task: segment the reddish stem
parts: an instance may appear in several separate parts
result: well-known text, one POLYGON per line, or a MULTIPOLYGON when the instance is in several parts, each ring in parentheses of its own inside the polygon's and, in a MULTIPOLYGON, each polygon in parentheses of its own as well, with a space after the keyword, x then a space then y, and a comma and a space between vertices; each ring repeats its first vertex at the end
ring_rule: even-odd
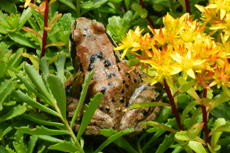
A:
POLYGON ((184 128, 182 124, 181 123, 179 115, 177 111, 176 105, 175 104, 174 99, 171 93, 169 86, 168 86, 166 81, 164 78, 164 83, 165 89, 171 105, 172 109, 176 119, 178 125, 180 129, 180 130, 184 131, 184 128))
MULTIPOLYGON (((201 105, 203 118, 204 126, 204 131, 205 135, 206 143, 210 145, 210 140, 208 126, 207 124, 208 120, 208 115, 206 109, 207 108, 203 105, 201 105)), ((203 98, 206 98, 207 96, 207 89, 203 89, 203 98)), ((210 153, 209 149, 208 152, 210 153)))
MULTIPOLYGON (((153 30, 154 29, 156 28, 154 24, 149 15, 147 15, 147 19, 149 22, 153 30)), ((145 8, 143 1, 144 0, 139 0, 141 5, 144 10, 145 8)))
POLYGON ((45 11, 44 20, 44 28, 42 42, 42 48, 41 59, 45 54, 45 50, 47 49, 45 49, 47 38, 47 31, 44 29, 47 27, 48 23, 48 17, 49 7, 48 0, 44 0, 46 1, 45 11))
POLYGON ((189 0, 185 0, 186 7, 186 11, 190 14, 191 14, 190 8, 190 4, 189 0))

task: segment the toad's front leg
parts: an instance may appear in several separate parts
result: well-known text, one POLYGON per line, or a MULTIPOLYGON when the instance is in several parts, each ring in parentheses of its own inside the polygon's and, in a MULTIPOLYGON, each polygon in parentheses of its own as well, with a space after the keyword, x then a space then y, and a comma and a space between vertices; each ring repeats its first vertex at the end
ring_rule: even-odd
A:
MULTIPOLYGON (((95 113, 94 114, 92 119, 91 120, 84 133, 86 135, 100 135, 100 130, 102 129, 106 129, 113 128, 114 126, 114 122, 112 118, 107 114, 99 109, 96 109, 95 113)), ((78 99, 72 98, 67 98, 67 103, 68 117, 71 118, 72 118, 78 105, 78 99)), ((79 129, 81 124, 81 120, 83 115, 84 105, 83 106, 83 107, 77 118, 73 127, 74 131, 76 131, 76 133, 79 129)))
MULTIPOLYGON (((122 130, 128 128, 133 128, 135 129, 135 133, 137 134, 143 131, 146 127, 141 124, 144 123, 144 122, 156 120, 157 116, 158 115, 160 111, 160 107, 140 107, 142 108, 130 109, 132 108, 127 108, 126 112, 122 118, 121 120, 120 129, 122 130)), ((157 84, 153 86, 150 85, 150 83, 144 83, 138 87, 134 92, 134 93, 130 99, 129 104, 139 103, 146 102, 157 102, 162 100, 162 94, 163 89, 161 84, 157 84)))

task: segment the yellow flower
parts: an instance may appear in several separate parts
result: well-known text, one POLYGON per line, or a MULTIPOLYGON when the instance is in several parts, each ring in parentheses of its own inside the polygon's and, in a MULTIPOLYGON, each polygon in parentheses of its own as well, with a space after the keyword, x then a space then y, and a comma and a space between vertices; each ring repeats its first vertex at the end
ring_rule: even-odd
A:
POLYGON ((226 59, 223 65, 222 63, 219 67, 218 65, 217 68, 213 77, 214 78, 214 82, 213 80, 209 85, 211 87, 217 85, 217 88, 221 88, 219 87, 224 86, 230 87, 230 82, 229 84, 230 78, 230 65, 227 59, 226 59))
POLYGON ((138 25, 137 28, 134 30, 136 31, 130 30, 129 31, 126 36, 126 37, 121 40, 121 42, 118 47, 114 48, 114 50, 123 50, 123 55, 122 53, 121 59, 123 59, 126 54, 128 50, 135 51, 139 50, 138 49, 136 49, 140 47, 139 40, 141 36, 141 34, 143 30, 140 31, 140 29, 138 25))
POLYGON ((195 75, 194 68, 198 66, 200 66, 206 61, 204 60, 196 60, 192 55, 191 51, 190 50, 184 55, 180 55, 179 53, 175 52, 175 54, 171 54, 171 58, 172 57, 174 61, 178 63, 178 69, 180 69, 184 72, 183 74, 183 78, 186 79, 187 79, 187 76, 189 76, 194 79, 195 79, 195 75))

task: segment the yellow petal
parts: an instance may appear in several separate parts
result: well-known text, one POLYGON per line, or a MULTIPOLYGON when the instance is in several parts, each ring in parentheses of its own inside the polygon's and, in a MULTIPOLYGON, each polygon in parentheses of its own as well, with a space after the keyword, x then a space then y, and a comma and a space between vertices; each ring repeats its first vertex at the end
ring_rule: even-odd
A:
POLYGON ((195 79, 196 78, 195 75, 194 71, 191 69, 190 68, 187 72, 187 73, 191 78, 195 79))

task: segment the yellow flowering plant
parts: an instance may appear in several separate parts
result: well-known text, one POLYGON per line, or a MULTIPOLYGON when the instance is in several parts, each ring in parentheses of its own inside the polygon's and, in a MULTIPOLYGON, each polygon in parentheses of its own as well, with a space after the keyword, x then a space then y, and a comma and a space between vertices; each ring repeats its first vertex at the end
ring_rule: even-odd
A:
MULTIPOLYGON (((120 45, 114 50, 123 50, 122 58, 124 58, 128 51, 138 58, 139 63, 134 66, 139 67, 148 74, 144 81, 149 82, 153 85, 159 82, 164 85, 171 107, 176 119, 179 129, 173 129, 164 125, 152 121, 145 123, 145 125, 156 126, 175 133, 174 138, 182 148, 189 152, 217 152, 221 147, 217 142, 223 132, 230 132, 230 125, 224 118, 217 118, 212 126, 208 126, 208 122, 210 111, 222 104, 230 100, 230 93, 229 89, 230 85, 229 51, 229 43, 230 29, 229 31, 230 4, 230 0, 213 0, 206 6, 195 5, 202 14, 201 21, 195 20, 187 13, 180 17, 175 19, 169 14, 163 17, 163 21, 164 27, 159 29, 155 29, 148 27, 151 33, 142 34, 143 30, 140 30, 139 26, 136 27, 135 31, 131 30, 127 33, 126 37, 122 39, 120 45), (188 104, 180 116, 177 110, 177 96, 182 93, 186 93, 192 97, 195 101, 190 104, 188 104), (191 110, 193 113, 189 125, 185 129, 185 119, 191 110), (217 88, 222 90, 222 92, 213 96, 213 88, 217 88), (203 120, 197 122, 198 116, 202 116, 203 120), (200 88, 202 92, 200 93, 200 88)), ((130 108, 142 107, 146 106, 146 104, 132 104, 130 108)), ((148 106, 162 106, 165 104, 153 103, 148 106)))

